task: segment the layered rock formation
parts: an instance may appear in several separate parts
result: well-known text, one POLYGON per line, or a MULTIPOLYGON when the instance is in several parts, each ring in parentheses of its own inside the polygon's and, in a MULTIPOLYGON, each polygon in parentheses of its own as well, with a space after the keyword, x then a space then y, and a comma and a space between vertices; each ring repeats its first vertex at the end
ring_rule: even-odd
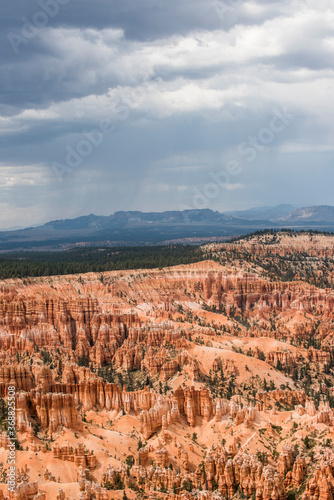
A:
MULTIPOLYGON (((253 498, 257 500, 283 500, 295 493, 305 500, 330 500, 334 495, 333 464, 334 349, 332 345, 334 294, 333 290, 317 287, 301 273, 297 281, 270 280, 240 260, 240 244, 232 244, 225 255, 226 263, 208 262, 160 270, 112 272, 103 274, 103 281, 95 274, 29 280, 29 284, 11 280, 0 285, 0 498, 33 499, 101 499, 122 498, 124 489, 127 498, 167 498, 171 500, 253 498), (9 470, 8 404, 15 391, 17 446, 17 491, 9 494, 5 485, 9 470)), ((242 249, 253 256, 266 258, 275 251, 261 244, 242 249)), ((311 251, 310 256, 330 259, 330 248, 311 251)), ((291 246, 276 255, 301 257, 299 249, 294 255, 291 246)))

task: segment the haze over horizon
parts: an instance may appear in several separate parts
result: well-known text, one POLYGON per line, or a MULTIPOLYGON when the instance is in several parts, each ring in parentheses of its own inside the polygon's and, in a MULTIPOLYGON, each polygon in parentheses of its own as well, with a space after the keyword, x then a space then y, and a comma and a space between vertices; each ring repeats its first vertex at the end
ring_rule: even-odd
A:
MULTIPOLYGON (((193 208, 189 209, 195 214, 190 219, 200 222, 202 216, 207 217, 206 222, 202 222, 204 225, 210 221, 211 224, 215 219, 210 220, 216 213, 229 218, 225 220, 234 220, 236 224, 242 221, 257 222, 262 224, 267 222, 269 230, 271 221, 284 224, 284 220, 305 223, 304 231, 309 221, 311 224, 309 229, 317 229, 317 225, 312 227, 312 223, 319 224, 318 229, 328 230, 323 224, 333 223, 334 211, 334 206, 324 205, 302 207, 291 203, 289 204, 280 204, 275 206, 269 205, 265 205, 238 210, 234 210, 222 212, 208 208, 200 209, 193 208)), ((101 223, 104 218, 111 219, 115 217, 126 226, 128 220, 133 222, 138 215, 138 224, 140 225, 145 219, 147 224, 150 219, 145 216, 152 215, 154 221, 159 223, 158 220, 167 222, 169 218, 158 216, 169 215, 175 224, 179 214, 181 217, 182 224, 189 222, 188 215, 185 217, 180 214, 189 210, 187 209, 183 211, 174 209, 163 211, 156 210, 150 211, 142 211, 134 209, 130 211, 122 210, 111 213, 85 213, 73 218, 64 217, 60 219, 48 220, 38 223, 32 224, 28 227, 21 226, 17 226, 6 228, 0 228, 0 232, 14 231, 18 230, 36 228, 51 227, 54 222, 69 222, 74 224, 72 228, 76 227, 76 222, 87 220, 83 223, 88 227, 100 227, 101 223)), ((251 226, 249 230, 250 234, 255 229, 251 226)))
POLYGON ((330 0, 256 0, 252 1, 184 0, 165 2, 158 0, 120 1, 52 0, 53 11, 46 0, 40 2, 12 0, 2 6, 1 28, 0 93, 1 104, 0 127, 1 158, 0 163, 0 228, 23 227, 63 218, 73 218, 91 213, 108 215, 120 210, 158 211, 208 208, 222 212, 289 203, 299 207, 314 205, 333 205, 333 100, 334 10, 330 0))
MULTIPOLYGON (((119 211, 116 210, 115 212, 111 213, 87 213, 79 214, 78 217, 84 217, 92 215, 100 217, 109 216, 114 215, 114 213, 119 211)), ((27 226, 11 226, 13 227, 1 228, 0 226, 0 231, 8 231, 20 229, 25 229, 29 227, 27 226)), ((243 209, 244 211, 261 208, 276 208, 273 206, 264 206, 264 205, 261 207, 249 207, 245 209, 243 209)), ((50 220, 46 220, 39 223, 34 223, 30 226, 32 227, 36 227, 52 221, 50 220)), ((149 211, 150 212, 159 212, 157 213, 164 212, 164 211, 157 210, 149 211)), ((68 217, 64 217, 56 220, 64 220, 69 219, 68 217)), ((139 210, 134 209, 130 211, 137 212, 142 212, 139 210)), ((300 208, 296 206, 295 206, 294 208, 300 208)), ((143 211, 143 213, 148 213, 145 211, 143 211)), ((169 211, 173 211, 173 209, 172 209, 169 211)), ((236 212, 239 210, 234 211, 236 212)), ((226 212, 229 213, 229 211, 226 212)), ((208 208, 211 210, 209 207, 208 208)))

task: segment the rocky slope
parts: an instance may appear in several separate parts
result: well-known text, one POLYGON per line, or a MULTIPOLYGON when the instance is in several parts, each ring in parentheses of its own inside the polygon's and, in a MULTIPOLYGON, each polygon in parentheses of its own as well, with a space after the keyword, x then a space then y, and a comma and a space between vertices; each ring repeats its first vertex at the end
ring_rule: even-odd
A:
POLYGON ((278 241, 265 245, 261 238, 227 245, 213 245, 203 248, 217 260, 165 269, 116 272, 3 281, 0 285, 0 499, 68 499, 163 498, 172 499, 253 498, 259 500, 283 500, 301 497, 305 500, 331 500, 334 494, 333 409, 334 353, 333 348, 334 290, 320 287, 306 277, 287 281, 265 276, 259 262, 244 260, 245 251, 260 258, 291 254, 302 267, 315 256, 314 267, 332 251, 329 241, 314 240, 308 247, 303 239, 288 244, 278 241), (6 412, 9 387, 16 387, 17 466, 16 475, 18 486, 14 494, 7 491, 9 445, 6 412))
POLYGON ((293 231, 265 231, 265 232, 245 237, 231 243, 206 245, 202 247, 204 255, 212 257, 225 264, 231 262, 238 270, 242 269, 256 273, 271 280, 292 281, 304 281, 322 288, 333 288, 334 278, 334 235, 314 232, 297 233, 293 231))

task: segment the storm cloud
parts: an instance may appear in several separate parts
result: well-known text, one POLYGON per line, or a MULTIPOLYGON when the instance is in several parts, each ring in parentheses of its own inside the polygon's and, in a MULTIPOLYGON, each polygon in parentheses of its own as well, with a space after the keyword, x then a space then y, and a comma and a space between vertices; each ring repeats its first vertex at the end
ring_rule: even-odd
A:
POLYGON ((3 3, 0 24, 0 174, 1 196, 0 228, 36 224, 59 218, 68 218, 90 213, 110 214, 117 210, 158 210, 207 207, 222 211, 279 203, 292 203, 296 205, 333 204, 333 100, 334 12, 331 0, 252 1, 224 0, 68 0, 13 0, 3 3))

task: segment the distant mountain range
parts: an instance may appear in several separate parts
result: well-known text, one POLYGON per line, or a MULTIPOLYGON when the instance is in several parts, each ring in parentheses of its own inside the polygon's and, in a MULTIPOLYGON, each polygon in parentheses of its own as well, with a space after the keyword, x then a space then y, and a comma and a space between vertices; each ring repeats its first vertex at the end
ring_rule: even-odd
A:
POLYGON ((233 217, 240 218, 248 220, 264 220, 273 221, 280 220, 282 217, 287 216, 297 209, 297 207, 289 204, 283 204, 276 206, 271 206, 257 207, 246 210, 238 211, 225 212, 225 214, 233 217))
POLYGON ((285 221, 289 223, 298 223, 305 222, 306 224, 311 223, 322 223, 334 224, 334 207, 330 206, 322 205, 324 206, 318 206, 302 208, 293 211, 284 217, 280 219, 282 222, 285 221))
POLYGON ((257 230, 273 228, 314 229, 334 231, 334 206, 318 206, 299 208, 292 205, 279 205, 274 207, 258 207, 247 210, 222 213, 208 209, 198 210, 155 212, 144 213, 139 211, 119 211, 109 216, 97 216, 92 214, 72 219, 50 221, 42 226, 12 231, 0 231, 0 248, 1 252, 16 250, 49 250, 70 248, 76 246, 95 246, 146 245, 179 241, 198 243, 212 239, 227 238, 232 235, 241 235, 257 230))
POLYGON ((213 223, 222 223, 232 220, 234 218, 208 209, 203 210, 189 210, 181 211, 153 212, 145 213, 137 211, 119 211, 110 216, 96 216, 92 214, 74 219, 59 220, 49 222, 42 227, 46 229, 60 230, 87 229, 89 228, 98 229, 112 228, 136 225, 167 224, 181 224, 206 223, 209 221, 213 223))

